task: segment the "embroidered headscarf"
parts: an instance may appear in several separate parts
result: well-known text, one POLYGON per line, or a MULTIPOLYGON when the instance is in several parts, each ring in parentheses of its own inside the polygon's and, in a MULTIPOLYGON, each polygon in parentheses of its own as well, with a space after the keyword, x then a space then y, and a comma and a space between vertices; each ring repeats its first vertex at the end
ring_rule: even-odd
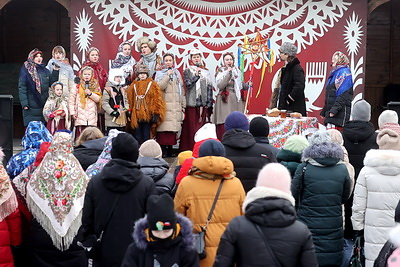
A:
POLYGON ((24 150, 17 154, 11 157, 7 164, 6 168, 7 172, 11 179, 12 179, 23 171, 27 167, 32 164, 35 160, 41 144, 44 142, 52 142, 52 136, 44 124, 40 121, 30 121, 26 129, 25 134, 22 139, 22 146, 24 150))
POLYGON ((31 76, 35 84, 37 92, 41 93, 41 85, 39 77, 37 72, 36 65, 37 65, 34 61, 35 56, 38 54, 42 54, 42 51, 36 48, 31 51, 30 52, 28 56, 27 61, 24 62, 24 65, 28 72, 31 76))
MULTIPOLYGON (((86 103, 86 96, 85 91, 86 87, 86 83, 83 79, 83 73, 85 70, 89 70, 93 73, 89 81, 88 85, 88 89, 92 91, 92 93, 94 93, 100 96, 101 99, 101 95, 99 84, 97 80, 94 75, 95 73, 94 69, 88 66, 86 66, 81 69, 80 74, 80 81, 79 88, 80 102, 83 108, 85 107, 86 103)), ((102 101, 98 102, 101 103, 101 102, 102 101)))
POLYGON ((64 132, 56 132, 54 139, 49 149, 42 162, 33 174, 27 186, 27 201, 28 207, 34 217, 41 225, 51 238, 53 243, 59 250, 63 251, 69 248, 81 225, 82 210, 84 202, 85 191, 89 180, 87 176, 84 172, 79 162, 72 153, 73 152, 72 137, 70 133, 64 132))
POLYGON ((52 73, 54 68, 54 64, 56 64, 60 67, 59 72, 60 75, 64 75, 69 79, 74 79, 75 75, 71 65, 69 64, 68 60, 65 59, 66 55, 65 49, 61 46, 58 45, 53 48, 52 53, 53 58, 49 60, 47 65, 46 68, 52 73), (64 56, 61 61, 54 58, 55 52, 59 52, 63 54, 64 56))
POLYGON ((120 131, 116 130, 118 129, 111 129, 104 145, 104 148, 102 152, 99 156, 96 162, 91 165, 87 168, 86 173, 90 179, 91 178, 101 172, 105 165, 111 160, 111 156, 112 142, 113 138, 117 136, 119 134, 124 132, 120 131))
POLYGON ((339 51, 336 51, 333 55, 332 57, 336 57, 337 58, 336 65, 331 71, 328 80, 327 84, 331 84, 333 82, 335 83, 336 91, 336 97, 338 96, 349 89, 353 87, 352 75, 350 70, 349 67, 349 60, 345 54, 339 51))
MULTIPOLYGON (((229 75, 228 67, 225 66, 224 59, 227 56, 231 56, 233 60, 232 72, 230 82, 231 80, 234 84, 234 88, 236 97, 237 97, 237 101, 240 102, 241 100, 241 95, 240 90, 243 89, 242 78, 241 72, 240 71, 238 67, 234 65, 235 59, 233 53, 228 52, 224 54, 223 54, 220 60, 220 66, 217 72, 216 73, 216 81, 217 85, 218 85, 220 81, 224 79, 227 75, 229 75)), ((221 90, 223 90, 226 88, 217 88, 217 94, 219 94, 221 90)))
POLYGON ((131 48, 132 50, 132 44, 127 41, 125 41, 121 43, 118 48, 118 52, 114 60, 111 65, 112 70, 113 69, 116 68, 120 68, 124 66, 124 65, 128 65, 132 66, 136 64, 136 62, 134 58, 133 58, 131 54, 127 56, 123 54, 123 46, 125 45, 129 45, 131 48))
POLYGON ((100 86, 101 90, 103 90, 108 79, 108 75, 106 71, 103 66, 98 62, 100 61, 94 62, 90 61, 90 57, 89 56, 92 51, 97 51, 99 57, 100 59, 100 54, 99 49, 95 47, 90 47, 92 48, 89 48, 86 54, 86 60, 83 64, 81 70, 79 71, 79 75, 80 75, 84 67, 87 66, 91 67, 94 71, 94 77, 98 82, 100 86))
POLYGON ((11 184, 11 181, 6 171, 1 163, 3 161, 4 155, 4 154, 1 147, 0 148, 0 222, 3 220, 17 209, 18 205, 17 199, 15 193, 11 184))
MULTIPOLYGON (((49 96, 49 100, 51 100, 51 106, 47 107, 49 108, 48 110, 52 112, 56 110, 63 110, 65 113, 65 125, 66 129, 70 129, 71 123, 69 114, 68 103, 68 99, 64 93, 60 96, 55 95, 55 86, 57 85, 61 85, 64 91, 64 86, 61 82, 57 81, 52 84, 50 88, 49 96)), ((61 118, 61 116, 55 116, 54 118, 55 124, 52 124, 52 132, 54 132, 58 125, 61 118)))

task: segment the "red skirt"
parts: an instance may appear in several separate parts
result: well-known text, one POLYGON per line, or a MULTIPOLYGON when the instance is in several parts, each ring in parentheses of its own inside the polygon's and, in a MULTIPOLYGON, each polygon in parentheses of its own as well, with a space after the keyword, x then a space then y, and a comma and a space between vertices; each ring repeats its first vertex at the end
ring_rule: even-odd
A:
POLYGON ((183 122, 181 135, 180 140, 180 151, 191 150, 193 150, 194 144, 194 136, 197 131, 205 124, 205 121, 201 120, 200 122, 200 107, 186 107, 185 112, 185 118, 183 122))
POLYGON ((58 124, 56 128, 54 118, 49 118, 48 122, 47 123, 46 127, 52 135, 58 130, 66 129, 65 123, 65 119, 64 118, 60 119, 58 124))
POLYGON ((216 130, 217 138, 221 141, 224 134, 225 133, 224 124, 217 124, 216 126, 216 130))
POLYGON ((177 133, 175 132, 157 132, 157 134, 156 139, 160 146, 161 145, 175 145, 177 142, 177 133))

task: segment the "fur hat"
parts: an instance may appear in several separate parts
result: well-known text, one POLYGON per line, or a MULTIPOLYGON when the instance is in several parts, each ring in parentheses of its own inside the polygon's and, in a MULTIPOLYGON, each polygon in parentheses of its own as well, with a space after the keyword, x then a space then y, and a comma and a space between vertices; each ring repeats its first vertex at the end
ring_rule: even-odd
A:
POLYGON ((139 156, 141 157, 160 158, 162 157, 162 150, 159 144, 153 139, 150 139, 142 143, 139 149, 139 156))
POLYGON ((225 121, 224 127, 226 132, 227 131, 233 129, 242 129, 246 131, 250 130, 249 129, 249 123, 247 118, 242 112, 236 111, 232 111, 227 117, 225 121))
POLYGON ((144 37, 140 37, 136 42, 136 45, 139 52, 141 51, 141 47, 143 44, 147 44, 149 48, 150 48, 153 53, 157 47, 157 43, 151 40, 149 37, 145 36, 144 37))
POLYGON ((262 168, 259 173, 257 178, 256 187, 260 186, 278 190, 291 195, 291 176, 287 168, 282 165, 278 163, 269 163, 262 168))
POLYGON ((371 106, 368 102, 364 100, 359 100, 361 101, 356 102, 353 106, 351 113, 352 120, 359 121, 370 121, 371 117, 371 106))
POLYGON ((144 64, 141 64, 137 66, 136 69, 137 74, 139 74, 144 73, 148 75, 146 76, 150 76, 150 71, 148 66, 144 64))
POLYGON ((301 154, 304 149, 309 146, 309 142, 308 141, 304 136, 298 135, 293 135, 288 138, 283 146, 283 149, 288 150, 292 152, 301 154))
POLYGON ((217 139, 216 130, 216 124, 206 123, 196 132, 194 137, 194 141, 197 142, 207 139, 211 138, 213 139, 217 139))
POLYGON ((284 53, 288 55, 289 56, 295 56, 297 53, 298 48, 292 43, 288 42, 284 42, 279 49, 279 51, 284 53))
POLYGON ((193 156, 192 151, 188 150, 184 151, 183 151, 178 154, 178 162, 177 164, 178 166, 182 165, 185 160, 192 157, 193 156))
POLYGON ((199 149, 199 157, 210 156, 220 156, 225 157, 226 153, 224 145, 220 142, 216 140, 212 139, 209 139, 202 143, 199 149))
POLYGON ((114 138, 112 142, 111 157, 114 159, 121 159, 133 162, 136 162, 138 157, 139 152, 138 151, 138 143, 135 138, 131 135, 127 133, 123 133, 119 134, 114 138))
POLYGON ((259 116, 260 117, 256 117, 251 120, 249 128, 249 132, 255 137, 267 137, 269 134, 269 125, 268 120, 263 117, 259 116))
POLYGON ((329 134, 326 130, 319 130, 315 132, 308 140, 310 144, 311 145, 316 144, 320 144, 324 142, 331 142, 331 138, 329 134))
POLYGON ((400 137, 399 133, 392 130, 393 129, 389 129, 383 128, 379 133, 377 137, 377 143, 379 147, 379 149, 390 150, 400 150, 400 137))
POLYGON ((160 195, 152 195, 148 197, 147 204, 147 213, 148 211, 147 218, 150 231, 151 230, 160 230, 175 229, 176 224, 177 220, 176 215, 174 209, 174 202, 171 197, 167 194, 160 195))
POLYGON ((378 123, 379 129, 383 128, 383 125, 386 123, 399 123, 398 116, 397 112, 392 110, 386 110, 382 112, 378 118, 378 123))

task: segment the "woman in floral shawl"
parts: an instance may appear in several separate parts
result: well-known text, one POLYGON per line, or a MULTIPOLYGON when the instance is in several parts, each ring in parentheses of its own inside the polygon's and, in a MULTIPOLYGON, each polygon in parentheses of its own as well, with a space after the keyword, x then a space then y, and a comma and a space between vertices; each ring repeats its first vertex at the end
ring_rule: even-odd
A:
POLYGON ((33 266, 54 266, 55 261, 60 266, 87 266, 87 260, 84 251, 73 242, 81 224, 82 211, 86 187, 89 179, 84 172, 79 163, 72 153, 73 150, 71 134, 66 132, 56 132, 53 142, 44 158, 42 162, 33 174, 27 185, 27 201, 28 207, 33 216, 31 229, 32 263, 33 266))
POLYGON ((118 48, 118 52, 114 60, 111 65, 112 70, 113 69, 121 69, 124 73, 124 77, 127 85, 131 84, 131 76, 133 73, 133 69, 136 64, 136 60, 133 58, 131 54, 132 50, 132 44, 127 41, 125 41, 120 44, 118 48))
POLYGON ((11 179, 12 179, 19 174, 26 168, 34 162, 35 160, 41 144, 44 142, 52 142, 52 136, 45 126, 41 121, 31 121, 28 125, 26 129, 25 134, 22 139, 22 143, 21 144, 24 150, 17 154, 11 157, 7 164, 6 168, 7 172, 11 179))

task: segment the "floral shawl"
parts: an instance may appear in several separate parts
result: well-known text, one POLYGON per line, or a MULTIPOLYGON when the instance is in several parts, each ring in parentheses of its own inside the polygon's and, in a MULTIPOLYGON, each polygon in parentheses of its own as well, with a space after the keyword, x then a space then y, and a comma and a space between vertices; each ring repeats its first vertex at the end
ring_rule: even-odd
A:
POLYGON ((50 89, 49 96, 43 109, 43 114, 46 121, 48 121, 50 116, 53 112, 58 110, 62 110, 65 112, 65 116, 61 117, 60 115, 55 116, 54 118, 54 122, 51 126, 51 130, 53 134, 54 133, 59 123, 60 119, 64 118, 65 120, 65 125, 66 129, 70 130, 71 123, 68 106, 68 101, 67 97, 63 94, 61 96, 57 96, 55 93, 55 89, 54 89, 57 84, 61 84, 62 85, 64 91, 64 86, 61 82, 56 82, 51 85, 50 89))
POLYGON ((196 99, 200 97, 201 93, 201 81, 205 80, 207 86, 208 85, 212 85, 212 81, 211 77, 210 72, 205 66, 204 64, 200 64, 199 66, 195 65, 190 59, 188 62, 188 66, 187 68, 195 75, 197 71, 195 70, 199 67, 201 69, 200 72, 200 77, 196 83, 196 99))
POLYGON ((86 56, 87 60, 83 63, 81 70, 78 72, 81 73, 83 68, 86 66, 88 66, 94 69, 94 77, 98 82, 101 89, 102 90, 103 90, 108 79, 108 75, 107 72, 102 65, 98 62, 91 62, 89 59, 89 54, 94 50, 98 52, 100 58, 100 54, 99 49, 95 48, 96 47, 92 47, 90 48, 89 48, 86 54, 86 56))
MULTIPOLYGON (((15 193, 11 184, 11 181, 6 171, 1 163, 0 164, 0 222, 2 221, 17 209, 18 205, 17 199, 15 193)), ((2 162, 4 155, 0 147, 0 162, 2 162)))
POLYGON ((36 65, 37 65, 34 61, 34 57, 38 54, 42 54, 42 52, 36 48, 31 51, 30 52, 28 56, 27 61, 24 62, 24 65, 28 72, 31 76, 33 81, 34 81, 36 89, 39 94, 41 93, 41 85, 39 77, 37 72, 36 65))
MULTIPOLYGON (((80 102, 83 109, 86 105, 86 102, 87 98, 85 93, 86 85, 85 81, 83 79, 83 71, 86 69, 90 69, 92 70, 92 74, 96 74, 92 67, 88 67, 86 66, 81 69, 80 76, 80 84, 77 85, 78 90, 80 97, 80 102)), ((100 85, 95 77, 95 75, 92 75, 88 85, 88 89, 92 91, 92 93, 94 93, 100 96, 100 98, 102 97, 100 85)), ((101 101, 99 101, 99 105, 101 105, 101 101)))
POLYGON ((328 78, 328 80, 327 84, 335 83, 336 91, 336 97, 340 95, 344 92, 353 87, 353 83, 352 76, 349 66, 349 60, 346 55, 339 51, 336 51, 333 56, 337 56, 338 57, 338 61, 336 62, 336 66, 332 69, 328 78))
POLYGON ((28 207, 34 217, 41 225, 51 238, 54 244, 59 250, 63 251, 69 248, 81 225, 82 210, 84 202, 85 191, 89 180, 78 161, 73 154, 72 138, 71 134, 64 132, 56 132, 54 139, 49 149, 42 162, 33 174, 27 185, 27 201, 28 207))
POLYGON ((131 56, 133 55, 125 56, 123 53, 123 46, 127 44, 131 46, 132 49, 132 45, 129 42, 125 41, 121 43, 118 48, 118 52, 114 60, 111 65, 111 67, 112 69, 117 68, 121 68, 126 66, 132 71, 133 71, 133 67, 136 63, 136 60, 131 56))

